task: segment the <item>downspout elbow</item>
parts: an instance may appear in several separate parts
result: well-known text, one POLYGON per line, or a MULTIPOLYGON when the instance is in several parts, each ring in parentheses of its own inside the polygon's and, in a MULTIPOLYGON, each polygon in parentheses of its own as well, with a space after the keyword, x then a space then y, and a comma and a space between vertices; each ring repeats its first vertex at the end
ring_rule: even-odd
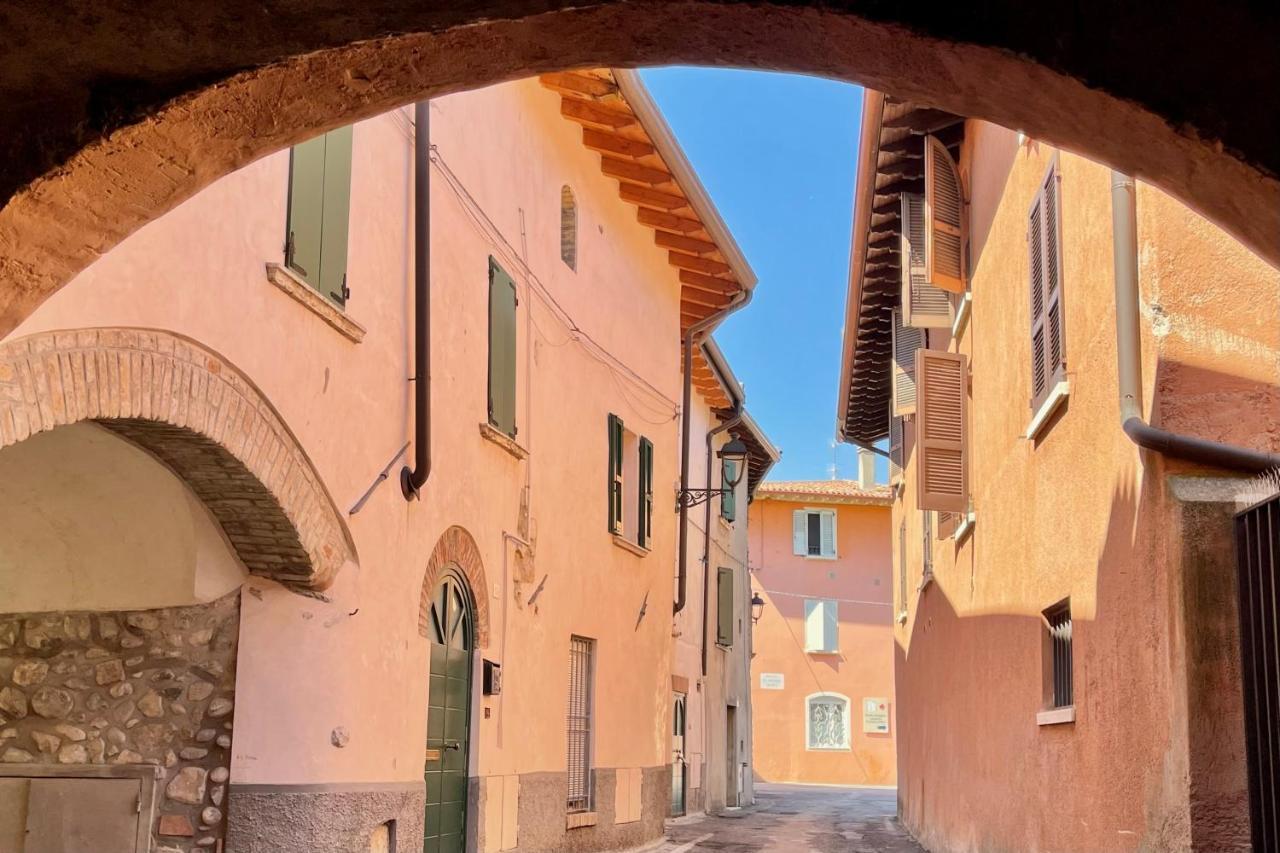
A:
POLYGON ((1152 426, 1144 418, 1141 404, 1142 394, 1140 306, 1135 182, 1131 176, 1112 171, 1113 252, 1115 277, 1117 362, 1120 419, 1123 432, 1138 446, 1157 453, 1197 463, 1248 473, 1259 473, 1280 468, 1280 455, 1175 433, 1152 426))

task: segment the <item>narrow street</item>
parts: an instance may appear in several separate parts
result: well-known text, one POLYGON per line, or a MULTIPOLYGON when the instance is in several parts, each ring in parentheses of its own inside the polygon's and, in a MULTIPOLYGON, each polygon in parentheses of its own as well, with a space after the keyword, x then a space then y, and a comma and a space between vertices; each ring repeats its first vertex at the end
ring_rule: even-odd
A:
POLYGON ((721 816, 699 815, 677 820, 668 825, 667 843, 656 849, 662 853, 696 853, 700 851, 722 851, 726 853, 750 853, 772 851, 797 853, 926 853, 898 824, 895 816, 895 793, 890 790, 882 790, 770 784, 756 784, 757 806, 721 816))

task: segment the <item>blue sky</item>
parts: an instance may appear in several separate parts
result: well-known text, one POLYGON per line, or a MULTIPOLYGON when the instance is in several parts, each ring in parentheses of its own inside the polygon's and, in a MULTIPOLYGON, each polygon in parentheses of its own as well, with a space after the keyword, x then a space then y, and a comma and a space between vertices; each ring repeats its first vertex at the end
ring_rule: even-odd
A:
MULTIPOLYGON (((705 68, 666 68, 645 70, 642 76, 760 280, 751 306, 724 322, 715 336, 746 388, 749 410, 784 455, 769 479, 827 479, 830 471, 840 355, 862 90, 849 84, 793 75, 705 68)), ((843 443, 835 449, 840 477, 856 478, 856 450, 843 443)), ((878 478, 887 479, 883 463, 878 478)))

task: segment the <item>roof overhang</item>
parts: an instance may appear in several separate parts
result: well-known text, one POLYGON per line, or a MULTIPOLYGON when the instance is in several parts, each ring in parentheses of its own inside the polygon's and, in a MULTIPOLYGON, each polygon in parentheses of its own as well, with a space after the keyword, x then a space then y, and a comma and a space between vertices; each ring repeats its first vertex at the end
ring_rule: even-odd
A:
POLYGON ((900 195, 904 192, 924 192, 923 161, 924 137, 936 135, 954 154, 963 138, 964 118, 912 102, 899 100, 869 89, 864 93, 853 220, 850 263, 837 408, 837 432, 844 441, 867 446, 888 435, 891 385, 892 310, 899 305, 901 289, 900 257, 901 251, 900 195))
MULTIPOLYGON (((710 326, 700 333, 708 336, 718 323, 717 316, 749 294, 756 284, 756 277, 637 72, 620 69, 585 69, 541 75, 541 84, 561 96, 561 116, 582 126, 582 144, 600 155, 602 174, 618 182, 620 199, 635 207, 638 224, 653 231, 655 245, 664 251, 680 286, 680 326, 682 339, 691 325, 711 319, 710 326)), ((699 347, 694 351, 693 384, 714 408, 730 408, 733 404, 699 347)))
POLYGON ((748 501, 754 500, 757 494, 757 489, 781 456, 781 452, 771 441, 747 411, 742 410, 740 422, 730 429, 730 434, 736 439, 743 441, 749 449, 748 465, 748 501))

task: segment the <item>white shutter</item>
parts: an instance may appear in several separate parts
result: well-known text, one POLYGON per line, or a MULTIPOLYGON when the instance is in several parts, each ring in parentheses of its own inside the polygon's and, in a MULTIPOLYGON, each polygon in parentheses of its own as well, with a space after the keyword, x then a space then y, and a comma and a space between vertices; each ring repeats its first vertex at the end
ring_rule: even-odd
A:
POLYGON ((838 602, 831 600, 823 601, 824 621, 824 651, 835 652, 839 651, 838 626, 838 602))
POLYGON ((824 633, 824 613, 823 602, 819 600, 806 599, 804 604, 805 608, 805 651, 819 651, 823 649, 824 633))
POLYGON ((900 305, 903 311, 903 321, 907 326, 919 328, 950 328, 954 320, 954 307, 950 294, 930 283, 927 277, 927 261, 925 247, 925 205, 923 195, 903 192, 900 197, 902 230, 900 243, 901 285, 900 305))
POLYGON ((892 390, 892 414, 899 416, 915 413, 917 397, 915 371, 915 352, 925 344, 925 330, 904 325, 901 309, 894 309, 891 313, 892 318, 891 335, 892 370, 891 376, 892 390))
POLYGON ((834 511, 825 510, 820 513, 821 537, 821 555, 825 557, 836 557, 836 520, 834 511))
POLYGON ((797 510, 793 512, 793 555, 808 555, 807 542, 807 513, 802 510, 797 510))

